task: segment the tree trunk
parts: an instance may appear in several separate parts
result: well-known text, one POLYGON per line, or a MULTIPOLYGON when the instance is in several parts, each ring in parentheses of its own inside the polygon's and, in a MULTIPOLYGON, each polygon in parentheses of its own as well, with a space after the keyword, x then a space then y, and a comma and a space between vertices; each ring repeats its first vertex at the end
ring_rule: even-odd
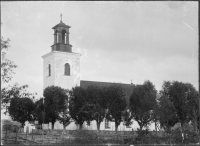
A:
POLYGON ((142 131, 143 126, 141 125, 143 124, 139 125, 140 127, 140 131, 142 131))
POLYGON ((62 137, 62 139, 65 133, 65 130, 66 126, 67 125, 63 124, 63 128, 62 137))
POLYGON ((194 132, 197 133, 198 133, 197 130, 197 123, 195 119, 193 120, 194 128, 194 132))
POLYGON ((115 131, 118 131, 118 124, 115 123, 115 131))
POLYGON ((24 127, 24 123, 21 123, 21 127, 23 128, 24 127))
POLYGON ((52 122, 52 130, 54 130, 54 123, 56 122, 52 122))
POLYGON ((79 124, 79 130, 82 130, 83 126, 83 123, 79 124))
POLYGON ((195 133, 198 133, 197 122, 198 124, 197 119, 197 113, 196 115, 195 110, 193 110, 194 116, 193 120, 194 128, 195 133))
POLYGON ((97 128, 97 130, 100 130, 100 126, 101 122, 97 122, 96 120, 97 128))
POLYGON ((184 123, 181 123, 181 127, 182 139, 182 143, 183 143, 185 138, 184 131, 184 123))
POLYGON ((155 120, 155 124, 156 136, 157 134, 157 122, 155 120))

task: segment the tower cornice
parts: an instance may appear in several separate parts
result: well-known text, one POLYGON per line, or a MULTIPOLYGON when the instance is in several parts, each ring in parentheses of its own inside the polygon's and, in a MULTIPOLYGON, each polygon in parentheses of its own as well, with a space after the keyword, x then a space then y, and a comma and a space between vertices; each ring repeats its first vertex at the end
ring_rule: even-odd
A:
POLYGON ((81 54, 80 53, 68 52, 55 51, 51 51, 53 52, 50 52, 42 56, 42 58, 45 58, 51 55, 52 54, 61 54, 68 55, 77 56, 81 56, 81 54))

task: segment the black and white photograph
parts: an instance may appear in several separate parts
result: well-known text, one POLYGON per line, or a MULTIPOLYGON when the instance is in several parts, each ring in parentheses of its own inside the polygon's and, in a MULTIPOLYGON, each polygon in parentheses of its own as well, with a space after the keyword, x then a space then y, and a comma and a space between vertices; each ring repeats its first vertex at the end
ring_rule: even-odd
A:
POLYGON ((1 145, 56 145, 77 146, 81 145, 118 146, 161 145, 165 146, 178 145, 200 145, 200 122, 199 69, 199 1, 194 1, 1 1, 1 145))

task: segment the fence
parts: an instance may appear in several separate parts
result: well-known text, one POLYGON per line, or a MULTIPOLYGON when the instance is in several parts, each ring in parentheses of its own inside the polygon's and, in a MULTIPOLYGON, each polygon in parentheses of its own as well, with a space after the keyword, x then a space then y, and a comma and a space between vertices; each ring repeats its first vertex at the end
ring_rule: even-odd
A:
POLYGON ((36 142, 27 138, 28 136, 28 134, 23 133, 23 128, 15 127, 16 126, 12 126, 8 125, 11 127, 7 128, 6 126, 3 126, 2 134, 1 139, 1 143, 4 144, 17 144, 21 145, 28 144, 28 145, 31 144, 37 144, 36 142))
POLYGON ((22 145, 26 144, 31 145, 55 145, 60 144, 69 146, 72 145, 97 145, 117 145, 121 146, 122 145, 126 146, 130 145, 134 143, 134 146, 137 144, 151 144, 151 146, 157 144, 163 144, 162 141, 166 142, 168 139, 169 143, 164 143, 172 145, 171 140, 169 140, 169 137, 164 136, 160 136, 160 137, 154 134, 154 138, 153 136, 149 137, 148 135, 143 137, 139 137, 137 133, 138 132, 130 131, 102 131, 90 130, 92 131, 84 130, 65 130, 67 131, 59 130, 33 130, 33 133, 28 134, 23 132, 23 129, 18 128, 18 129, 14 128, 8 129, 3 128, 2 135, 2 144, 18 144, 22 145))
POLYGON ((131 137, 130 133, 121 132, 101 131, 88 131, 84 130, 82 131, 72 130, 68 131, 58 130, 33 130, 33 132, 29 134, 23 132, 23 129, 18 128, 12 129, 8 129, 4 128, 2 132, 2 144, 62 144, 66 145, 77 144, 105 144, 109 143, 116 144, 123 144, 125 139, 127 139, 131 137))

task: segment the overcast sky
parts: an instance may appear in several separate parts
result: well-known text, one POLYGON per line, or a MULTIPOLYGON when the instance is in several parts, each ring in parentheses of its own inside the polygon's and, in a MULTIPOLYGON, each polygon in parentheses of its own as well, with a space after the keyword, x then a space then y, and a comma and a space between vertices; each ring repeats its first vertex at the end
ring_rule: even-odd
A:
POLYGON ((81 53, 81 80, 112 82, 118 82, 130 84, 132 79, 133 84, 141 84, 146 80, 150 80, 155 85, 157 90, 160 90, 164 80, 170 81, 174 80, 191 83, 197 90, 198 86, 198 2, 143 2, 126 2, 122 1, 116 2, 44 2, 41 1, 33 2, 24 1, 26 2, 1 2, 1 33, 4 38, 11 38, 10 47, 6 57, 12 60, 19 66, 15 70, 15 74, 10 84, 19 83, 20 85, 29 84, 29 92, 38 92, 38 98, 42 96, 43 88, 43 61, 42 56, 50 52, 54 40, 52 27, 56 25, 60 22, 60 14, 62 13, 62 19, 65 24, 71 26, 70 33, 70 43, 73 47, 73 52, 81 53))

